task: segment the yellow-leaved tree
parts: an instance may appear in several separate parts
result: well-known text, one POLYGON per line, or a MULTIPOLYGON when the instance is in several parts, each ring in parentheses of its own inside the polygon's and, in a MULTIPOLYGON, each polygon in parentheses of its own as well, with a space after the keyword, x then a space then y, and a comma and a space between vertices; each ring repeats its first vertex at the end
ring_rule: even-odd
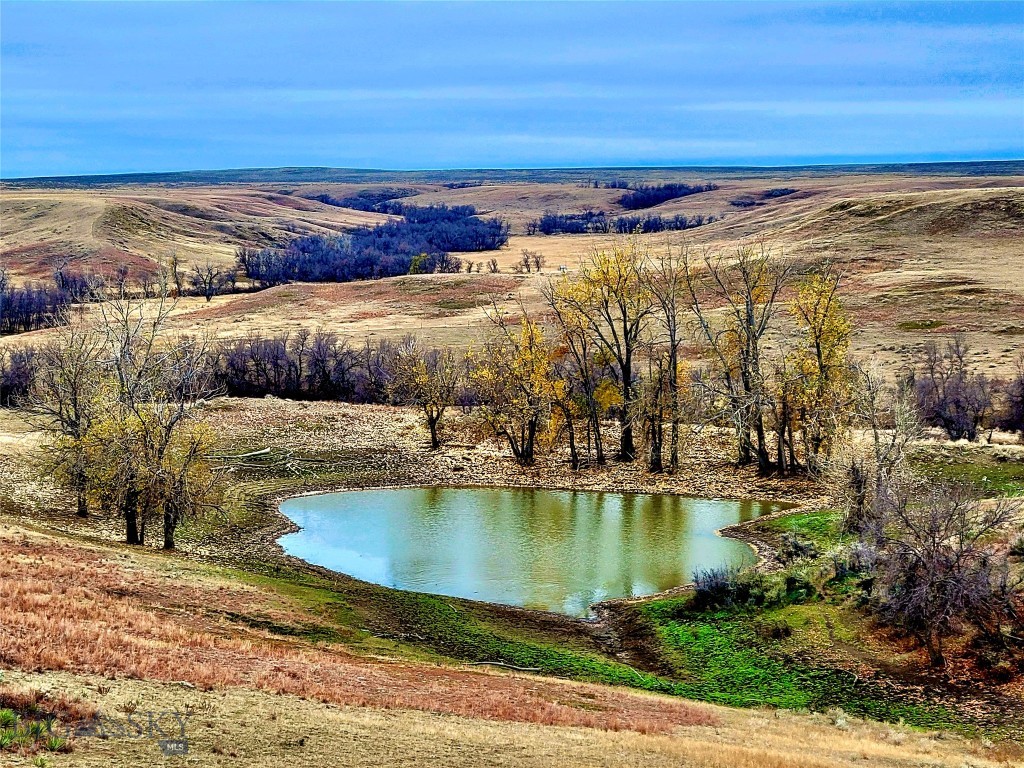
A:
POLYGON ((552 350, 539 323, 524 314, 517 325, 507 326, 495 315, 495 323, 499 330, 498 336, 481 350, 471 353, 470 378, 480 402, 482 416, 497 435, 506 439, 517 462, 524 466, 535 462, 537 435, 546 426, 557 391, 552 361, 552 350))
POLYGON ((789 310, 803 335, 789 364, 793 374, 794 404, 794 417, 798 422, 808 468, 811 472, 818 472, 823 461, 827 459, 836 440, 849 426, 854 374, 848 355, 852 328, 839 294, 842 276, 832 263, 825 262, 805 275, 798 284, 796 296, 789 304, 789 310))
POLYGON ((558 312, 573 318, 614 365, 622 402, 619 411, 620 431, 619 460, 632 461, 636 455, 633 427, 637 397, 635 371, 637 357, 654 310, 654 301, 647 276, 650 260, 648 249, 638 236, 633 236, 609 249, 598 249, 583 259, 577 272, 563 277, 549 290, 549 301, 558 312))

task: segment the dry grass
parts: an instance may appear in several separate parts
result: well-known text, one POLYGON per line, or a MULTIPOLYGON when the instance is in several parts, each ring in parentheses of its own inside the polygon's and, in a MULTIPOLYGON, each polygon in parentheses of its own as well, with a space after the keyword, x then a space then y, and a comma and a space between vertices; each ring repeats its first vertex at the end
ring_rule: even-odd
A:
POLYGON ((677 700, 619 692, 597 686, 570 684, 357 657, 336 648, 282 641, 224 620, 210 607, 231 606, 232 611, 277 619, 311 618, 292 606, 281 607, 266 593, 204 576, 193 568, 149 554, 116 554, 116 550, 84 547, 6 527, 0 528, 0 567, 5 575, 0 584, 0 601, 6 618, 0 629, 0 664, 30 671, 61 670, 162 681, 186 681, 205 689, 242 685, 278 694, 289 694, 341 705, 408 708, 488 719, 656 733, 687 725, 712 725, 716 719, 705 710, 677 700))
MULTIPOLYGON (((317 765, 374 767, 469 766, 476 768, 519 768, 554 765, 595 768, 639 768, 643 766, 685 766, 689 768, 850 768, 854 766, 960 768, 1017 765, 1022 753, 1011 746, 986 747, 955 738, 913 732, 902 728, 821 715, 809 716, 781 712, 735 711, 702 706, 719 721, 713 726, 693 726, 670 733, 653 735, 486 720, 397 709, 338 707, 304 699, 232 687, 206 693, 173 684, 62 673, 12 673, 7 676, 14 685, 59 689, 94 703, 102 711, 116 716, 128 706, 145 710, 188 712, 189 764, 204 767, 242 765, 278 766, 317 765)), ((74 752, 55 761, 56 765, 121 768, 161 763, 161 754, 152 739, 77 739, 74 752)))
MULTIPOLYGON (((724 218, 707 227, 646 237, 655 250, 684 243, 728 250, 744 238, 763 237, 794 260, 829 255, 848 273, 847 304, 857 323, 854 352, 891 367, 905 363, 929 337, 964 330, 984 371, 1006 376, 1024 339, 1024 177, 932 177, 888 175, 789 177, 723 180, 718 190, 671 201, 651 210, 655 213, 713 214, 724 218), (746 210, 730 206, 730 200, 778 186, 794 187, 801 191, 746 210)), ((511 219, 515 233, 507 248, 495 254, 504 275, 421 276, 354 285, 285 286, 257 296, 218 297, 211 305, 197 299, 182 299, 177 310, 179 327, 233 337, 256 331, 272 333, 324 326, 361 344, 364 337, 397 336, 414 332, 438 344, 474 344, 490 328, 481 306, 494 294, 511 310, 509 293, 520 293, 531 312, 541 310, 540 287, 561 265, 571 270, 586 251, 612 243, 613 236, 525 236, 524 223, 549 209, 567 212, 594 209, 618 212, 614 201, 621 192, 562 184, 487 184, 455 190, 419 183, 412 203, 464 203, 511 219), (542 253, 548 264, 544 275, 512 276, 509 272, 523 248, 542 253)), ((230 262, 236 245, 258 245, 304 232, 330 232, 379 220, 383 217, 302 200, 298 195, 325 192, 340 196, 366 185, 291 185, 292 195, 280 194, 280 185, 199 187, 118 187, 98 189, 0 189, 3 218, 0 257, 18 278, 46 277, 57 257, 68 253, 81 263, 108 271, 121 262, 140 269, 175 252, 186 262, 230 262)), ((18 336, 17 343, 30 342, 46 334, 18 336)), ((493 255, 467 254, 474 261, 493 255)))

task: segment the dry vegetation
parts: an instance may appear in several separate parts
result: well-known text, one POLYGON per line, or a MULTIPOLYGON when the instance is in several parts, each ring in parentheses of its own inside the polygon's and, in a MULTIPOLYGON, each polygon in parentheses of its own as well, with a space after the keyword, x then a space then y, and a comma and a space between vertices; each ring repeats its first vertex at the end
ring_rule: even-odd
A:
MULTIPOLYGON (((667 243, 729 249, 742 239, 762 236, 793 260, 829 254, 847 274, 848 307, 858 324, 854 352, 896 366, 932 335, 964 330, 976 357, 995 375, 1008 374, 1024 333, 1024 176, 782 175, 747 178, 685 177, 687 181, 717 181, 719 189, 670 201, 640 213, 716 215, 722 220, 693 230, 646 235, 656 252, 667 243), (797 192, 738 209, 730 201, 783 185, 797 192)), ((0 262, 16 279, 45 278, 62 256, 72 255, 74 262, 107 270, 122 262, 139 269, 177 253, 183 264, 230 263, 236 247, 282 243, 299 233, 328 233, 382 220, 385 216, 326 205, 300 196, 325 193, 343 197, 367 186, 355 184, 103 187, 87 189, 5 188, 0 191, 0 262)), ((558 267, 575 268, 581 254, 614 238, 600 235, 525 236, 525 223, 546 211, 576 212, 594 208, 621 214, 614 202, 622 191, 553 183, 502 183, 449 189, 441 185, 416 183, 419 194, 403 200, 416 206, 440 202, 475 205, 481 212, 506 217, 514 227, 509 246, 494 254, 504 275, 500 280, 484 274, 388 279, 372 286, 303 285, 278 288, 258 296, 220 296, 209 307, 198 297, 180 303, 181 327, 206 327, 223 337, 325 326, 360 342, 367 335, 398 336, 414 330, 438 343, 463 345, 478 337, 487 324, 480 307, 492 296, 521 291, 528 309, 541 306, 540 288, 558 267), (545 256, 545 274, 512 277, 509 273, 524 247, 545 256)), ((468 255, 484 261, 491 253, 468 255)))
MULTIPOLYGON (((244 584, 215 569, 122 547, 84 544, 5 524, 0 530, 5 621, 0 633, 0 663, 19 670, 3 674, 8 691, 59 690, 80 716, 94 708, 115 717, 124 712, 176 710, 189 713, 187 729, 191 758, 197 765, 226 765, 259 758, 260 765, 293 765, 298 757, 310 764, 527 766, 551 764, 621 766, 657 763, 715 767, 890 765, 1001 766, 1020 755, 1010 746, 992 748, 958 739, 854 720, 841 714, 802 716, 778 712, 744 712, 594 686, 524 676, 353 656, 336 646, 282 640, 225 617, 218 606, 231 605, 233 616, 249 614, 284 622, 309 620, 303 609, 278 594, 244 584)), ((153 740, 76 738, 70 754, 53 758, 56 765, 135 765, 158 758, 153 740)))

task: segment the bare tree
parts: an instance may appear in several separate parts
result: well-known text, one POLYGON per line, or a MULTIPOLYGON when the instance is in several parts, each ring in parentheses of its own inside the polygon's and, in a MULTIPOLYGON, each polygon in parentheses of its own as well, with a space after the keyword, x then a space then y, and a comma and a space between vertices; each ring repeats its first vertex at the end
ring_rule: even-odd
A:
POLYGON ((943 638, 969 622, 987 636, 1002 641, 1002 627, 1008 620, 1019 624, 1014 597, 1020 590, 1021 582, 1010 577, 1005 550, 998 543, 997 534, 1013 520, 1020 508, 1014 500, 983 501, 974 489, 965 485, 938 485, 924 488, 917 484, 891 485, 884 497, 884 524, 881 529, 879 582, 877 588, 880 614, 893 624, 916 635, 927 650, 933 667, 945 665, 943 638))
POLYGON ((649 289, 657 307, 656 320, 663 333, 667 355, 666 367, 670 426, 669 473, 677 471, 679 464, 680 432, 682 417, 679 374, 680 362, 679 355, 682 342, 682 316, 686 308, 686 269, 688 246, 684 246, 683 256, 677 255, 670 246, 653 263, 648 273, 649 289))
POLYGON ((103 383, 101 365, 104 339, 95 328, 65 308, 54 327, 51 338, 37 351, 37 368, 29 395, 29 411, 39 419, 39 426, 54 434, 55 438, 47 448, 48 464, 57 475, 65 477, 76 498, 76 510, 79 517, 88 517, 88 475, 84 458, 83 443, 103 406, 99 400, 103 383))
POLYGON ((967 439, 973 442, 993 411, 992 385, 984 375, 972 372, 966 363, 969 350, 964 334, 953 334, 942 347, 932 341, 926 345, 919 373, 915 371, 914 388, 922 417, 926 422, 942 428, 952 440, 967 439))
POLYGON ((210 302, 224 287, 228 279, 226 273, 210 262, 206 262, 203 266, 195 265, 189 275, 189 280, 194 291, 205 298, 206 302, 210 302))
POLYGON ((780 263, 765 243, 739 247, 733 260, 705 253, 697 265, 687 252, 682 253, 685 280, 692 313, 696 322, 696 335, 708 351, 717 368, 714 377, 703 379, 728 403, 738 440, 738 464, 752 463, 755 449, 759 472, 768 473, 773 465, 769 455, 764 422, 764 409, 767 404, 762 357, 761 342, 773 319, 779 294, 789 278, 790 269, 780 263), (715 309, 722 309, 726 319, 724 323, 715 322, 715 309))

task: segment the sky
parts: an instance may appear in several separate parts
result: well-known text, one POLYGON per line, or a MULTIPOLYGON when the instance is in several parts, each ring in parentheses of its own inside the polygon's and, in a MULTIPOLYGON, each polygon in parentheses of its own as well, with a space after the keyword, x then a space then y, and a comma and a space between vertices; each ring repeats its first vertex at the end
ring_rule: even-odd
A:
POLYGON ((400 169, 671 165, 757 165, 1003 159, 1024 158, 1024 3, 604 3, 88 2, 4 2, 0 3, 0 173, 2 177, 286 166, 321 166, 400 169))

